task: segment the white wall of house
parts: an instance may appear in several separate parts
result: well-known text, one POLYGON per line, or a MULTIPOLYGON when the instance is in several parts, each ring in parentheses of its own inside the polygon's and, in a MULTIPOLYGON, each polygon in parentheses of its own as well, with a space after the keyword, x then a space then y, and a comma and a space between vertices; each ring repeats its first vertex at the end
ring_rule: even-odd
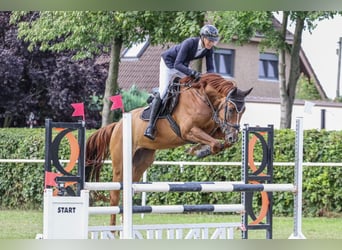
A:
MULTIPOLYGON (((306 106, 304 102, 299 104, 295 104, 293 108, 292 121, 291 129, 295 129, 296 124, 296 117, 303 117, 303 123, 304 129, 321 129, 321 110, 325 108, 325 130, 342 130, 342 105, 340 104, 329 105, 315 104, 310 110, 309 105, 312 102, 307 102, 306 106)), ((274 128, 277 129, 280 127, 280 103, 264 103, 250 102, 246 101, 246 110, 241 120, 241 125, 248 124, 251 126, 261 126, 263 127, 273 123, 274 128)))

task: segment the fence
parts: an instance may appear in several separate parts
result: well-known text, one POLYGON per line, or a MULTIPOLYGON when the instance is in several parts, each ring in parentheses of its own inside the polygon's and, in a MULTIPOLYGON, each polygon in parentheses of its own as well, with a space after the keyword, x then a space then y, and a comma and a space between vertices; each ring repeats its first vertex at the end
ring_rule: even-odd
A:
MULTIPOLYGON (((197 162, 195 161, 191 162, 181 161, 177 162, 171 161, 154 161, 153 165, 157 166, 168 165, 174 165, 178 166, 182 169, 185 166, 210 166, 214 167, 221 166, 232 166, 241 167, 241 162, 197 162)), ((303 167, 342 167, 342 163, 330 162, 303 162, 303 167)), ((41 163, 44 164, 45 160, 43 159, 0 159, 0 163, 32 163, 37 164, 41 163)), ((295 166, 295 162, 273 162, 273 166, 295 166)), ((107 160, 103 162, 108 165, 112 165, 110 160, 107 160)), ((68 160, 60 160, 61 163, 67 163, 70 161, 68 160)), ((256 162, 256 164, 260 164, 260 162, 256 162)))

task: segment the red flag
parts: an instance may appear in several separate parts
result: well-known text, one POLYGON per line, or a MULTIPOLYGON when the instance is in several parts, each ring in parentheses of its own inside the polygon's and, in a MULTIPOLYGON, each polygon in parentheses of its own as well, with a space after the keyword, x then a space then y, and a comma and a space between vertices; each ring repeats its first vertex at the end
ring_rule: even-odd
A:
POLYGON ((111 109, 112 110, 116 109, 121 108, 122 112, 124 112, 124 107, 122 99, 122 96, 120 95, 114 95, 116 96, 112 96, 108 98, 113 102, 111 109))
POLYGON ((84 108, 84 104, 82 103, 73 103, 71 104, 74 109, 74 111, 72 115, 73 116, 82 116, 84 121, 85 119, 84 108))
POLYGON ((61 174, 52 172, 49 172, 45 171, 45 189, 48 186, 57 186, 57 184, 55 180, 56 177, 61 176, 61 174))

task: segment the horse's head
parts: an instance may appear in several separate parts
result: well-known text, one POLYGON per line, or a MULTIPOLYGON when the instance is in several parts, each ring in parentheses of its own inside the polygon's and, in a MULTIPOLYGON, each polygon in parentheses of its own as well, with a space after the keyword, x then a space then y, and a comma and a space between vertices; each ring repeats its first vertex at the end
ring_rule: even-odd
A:
POLYGON ((224 134, 224 138, 227 143, 235 143, 238 139, 238 135, 240 127, 240 121, 242 116, 245 111, 245 97, 249 95, 253 88, 248 89, 250 90, 242 91, 235 86, 221 101, 214 116, 215 122, 219 124, 221 130, 224 134))
POLYGON ((182 83, 186 83, 190 82, 193 88, 202 89, 206 100, 212 110, 213 115, 213 119, 219 126, 220 130, 224 135, 224 139, 226 143, 231 144, 237 142, 240 125, 240 121, 245 109, 245 97, 249 95, 253 88, 243 91, 238 88, 234 82, 224 79, 221 75, 210 73, 208 74, 204 74, 199 81, 195 83, 192 78, 186 77, 181 80, 182 83))

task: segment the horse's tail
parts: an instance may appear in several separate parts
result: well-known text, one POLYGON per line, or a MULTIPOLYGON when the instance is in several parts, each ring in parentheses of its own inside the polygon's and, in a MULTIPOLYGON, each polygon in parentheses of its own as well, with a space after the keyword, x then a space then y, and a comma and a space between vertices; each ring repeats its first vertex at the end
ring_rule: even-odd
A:
POLYGON ((109 156, 109 145, 111 136, 114 129, 117 123, 113 123, 101 128, 91 135, 88 139, 86 143, 86 153, 85 166, 86 164, 85 173, 85 181, 99 181, 99 176, 103 163, 109 156))

